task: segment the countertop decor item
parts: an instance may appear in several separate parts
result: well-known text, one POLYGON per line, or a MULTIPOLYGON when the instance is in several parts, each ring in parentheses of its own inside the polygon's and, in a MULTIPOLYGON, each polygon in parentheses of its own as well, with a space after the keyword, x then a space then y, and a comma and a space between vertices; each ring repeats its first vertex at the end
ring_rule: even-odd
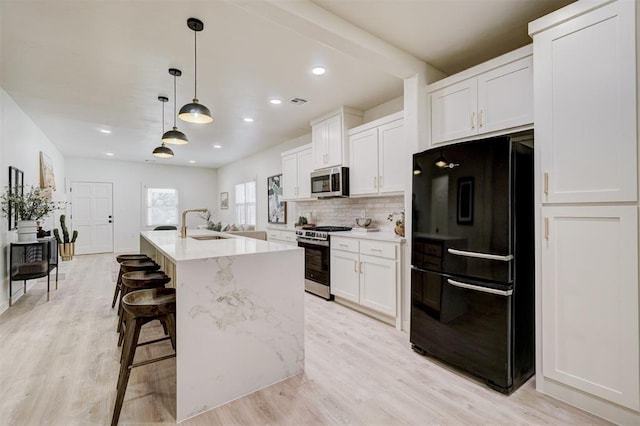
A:
POLYGON ((387 220, 391 221, 395 221, 395 223, 394 232, 398 235, 404 237, 405 234, 404 221, 405 220, 404 211, 399 211, 401 212, 394 212, 390 214, 387 218, 387 220))
POLYGON ((58 243, 59 253, 63 261, 72 260, 74 254, 75 244, 78 235, 78 231, 74 230, 70 239, 69 236, 69 232, 66 226, 66 216, 61 214, 60 219, 60 223, 63 235, 62 239, 57 228, 53 230, 56 239, 58 243))
POLYGON ((359 217, 355 219, 357 226, 362 228, 366 228, 370 226, 372 222, 372 220, 371 218, 367 218, 359 217))

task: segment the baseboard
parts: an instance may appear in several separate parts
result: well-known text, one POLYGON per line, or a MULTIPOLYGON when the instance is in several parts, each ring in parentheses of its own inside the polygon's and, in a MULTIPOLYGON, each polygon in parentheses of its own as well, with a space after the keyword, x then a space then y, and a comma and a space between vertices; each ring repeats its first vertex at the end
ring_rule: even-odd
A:
POLYGON ((625 425, 640 424, 640 413, 607 401, 598 397, 591 395, 548 378, 544 378, 540 381, 536 377, 537 389, 547 395, 617 424, 625 425))

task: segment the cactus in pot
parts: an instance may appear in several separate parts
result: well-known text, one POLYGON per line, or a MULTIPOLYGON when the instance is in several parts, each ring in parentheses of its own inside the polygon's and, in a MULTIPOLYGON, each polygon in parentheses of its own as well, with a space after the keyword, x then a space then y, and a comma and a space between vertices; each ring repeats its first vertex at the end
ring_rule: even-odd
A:
POLYGON ((72 260, 74 253, 74 249, 76 238, 77 240, 78 232, 77 230, 73 230, 71 240, 69 237, 69 232, 66 225, 66 217, 64 214, 60 216, 60 223, 63 235, 61 239, 60 233, 57 228, 53 230, 54 235, 58 243, 59 252, 61 257, 63 261, 72 260))

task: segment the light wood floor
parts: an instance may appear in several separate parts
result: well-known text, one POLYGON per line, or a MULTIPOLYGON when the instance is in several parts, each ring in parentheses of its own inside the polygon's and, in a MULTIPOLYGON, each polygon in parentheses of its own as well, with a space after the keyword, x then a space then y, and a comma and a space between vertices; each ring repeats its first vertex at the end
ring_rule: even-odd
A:
MULTIPOLYGON (((384 425, 469 424, 556 424, 560 425, 608 424, 603 420, 535 392, 533 379, 509 397, 496 393, 483 385, 413 352, 410 348, 407 334, 340 306, 306 294, 306 362, 305 373, 227 404, 183 423, 187 425, 328 424, 384 425)), ((37 285, 0 317, 0 425, 102 425, 111 422, 118 368, 118 356, 115 313, 110 307, 112 292, 112 255, 76 256, 66 278, 47 304, 44 286, 37 285)), ((175 424, 175 359, 133 369, 119 424, 175 424)), ((143 347, 136 359, 169 351, 169 344, 143 347)), ((146 337, 160 332, 160 326, 147 330, 146 337)))

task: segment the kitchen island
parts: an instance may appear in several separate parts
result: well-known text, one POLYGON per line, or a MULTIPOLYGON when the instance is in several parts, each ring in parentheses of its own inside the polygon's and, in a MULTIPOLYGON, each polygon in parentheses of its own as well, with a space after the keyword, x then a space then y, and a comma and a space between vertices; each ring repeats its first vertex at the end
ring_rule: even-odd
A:
POLYGON ((177 409, 176 418, 178 423, 201 413, 302 372, 304 368, 304 251, 292 246, 205 230, 189 230, 187 238, 180 238, 179 231, 142 231, 140 238, 140 250, 154 259, 172 276, 176 292, 176 310, 177 344, 176 351, 177 409))

